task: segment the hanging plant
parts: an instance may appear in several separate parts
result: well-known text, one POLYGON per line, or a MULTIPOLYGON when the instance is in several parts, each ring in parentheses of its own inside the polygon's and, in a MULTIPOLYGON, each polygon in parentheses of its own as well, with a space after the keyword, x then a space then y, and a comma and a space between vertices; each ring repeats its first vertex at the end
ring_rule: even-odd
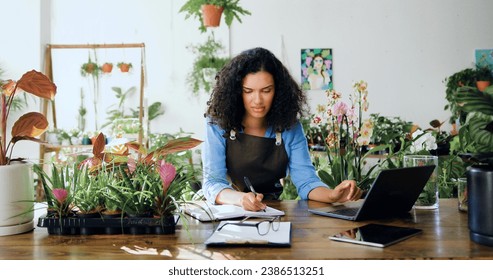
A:
POLYGON ((132 67, 132 64, 131 63, 119 62, 117 65, 117 66, 120 70, 122 72, 129 72, 132 67))
POLYGON ((101 67, 101 71, 102 69, 103 74, 107 74, 112 72, 113 66, 113 64, 108 62, 104 63, 101 67))
POLYGON ((221 42, 215 40, 213 32, 204 43, 197 45, 191 45, 187 47, 190 50, 196 55, 192 69, 187 76, 187 81, 192 91, 196 96, 200 91, 202 89, 209 93, 215 82, 215 74, 231 59, 228 57, 224 57, 219 54, 225 49, 221 42))
POLYGON ((94 97, 93 102, 95 119, 95 126, 96 132, 99 128, 98 123, 98 105, 100 94, 100 89, 99 82, 100 78, 101 70, 97 63, 97 54, 94 48, 94 58, 95 62, 92 61, 90 53, 88 57, 88 62, 83 64, 81 67, 81 75, 84 77, 88 77, 92 84, 94 97))
POLYGON ((183 6, 179 10, 180 13, 185 13, 185 19, 192 17, 199 20, 200 24, 199 30, 203 33, 206 32, 206 27, 215 27, 219 25, 221 15, 224 14, 226 26, 230 27, 233 20, 237 20, 240 24, 242 21, 240 16, 251 15, 250 11, 242 8, 239 4, 239 0, 187 0, 183 6), (209 21, 207 13, 208 11, 212 11, 218 18, 212 21, 209 21))
POLYGON ((101 70, 97 64, 98 63, 93 62, 89 56, 88 62, 82 64, 81 69, 81 74, 83 77, 90 76, 98 76, 101 70))

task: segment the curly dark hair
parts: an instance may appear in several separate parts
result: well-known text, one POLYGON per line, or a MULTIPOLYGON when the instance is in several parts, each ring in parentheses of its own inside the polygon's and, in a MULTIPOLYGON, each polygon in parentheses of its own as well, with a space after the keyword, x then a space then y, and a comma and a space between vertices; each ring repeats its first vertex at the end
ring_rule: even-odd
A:
POLYGON ((303 116, 308 112, 308 108, 305 94, 286 68, 271 52, 263 48, 255 48, 244 51, 235 57, 220 70, 216 77, 216 83, 212 91, 211 96, 207 104, 208 106, 205 116, 209 116, 212 122, 217 124, 222 128, 228 131, 232 129, 239 130, 245 113, 242 96, 243 88, 243 80, 246 75, 263 71, 270 73, 273 77, 275 86, 275 94, 271 109, 266 116, 267 124, 272 127, 277 131, 283 131, 291 127, 303 116))

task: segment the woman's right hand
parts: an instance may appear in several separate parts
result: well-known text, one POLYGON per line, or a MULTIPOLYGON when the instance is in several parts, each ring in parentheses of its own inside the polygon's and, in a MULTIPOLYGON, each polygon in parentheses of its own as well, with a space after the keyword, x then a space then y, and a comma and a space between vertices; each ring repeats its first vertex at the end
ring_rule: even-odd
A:
POLYGON ((240 199, 240 204, 245 210, 252 211, 260 211, 265 209, 266 208, 266 204, 262 203, 263 195, 263 194, 258 193, 256 196, 254 193, 250 192, 248 193, 244 193, 242 197, 240 199))
POLYGON ((242 192, 231 189, 224 189, 217 195, 215 203, 220 204, 232 204, 240 206, 246 210, 251 211, 260 211, 266 208, 266 204, 262 203, 263 194, 259 194, 255 195, 255 194, 251 192, 247 193, 242 192))

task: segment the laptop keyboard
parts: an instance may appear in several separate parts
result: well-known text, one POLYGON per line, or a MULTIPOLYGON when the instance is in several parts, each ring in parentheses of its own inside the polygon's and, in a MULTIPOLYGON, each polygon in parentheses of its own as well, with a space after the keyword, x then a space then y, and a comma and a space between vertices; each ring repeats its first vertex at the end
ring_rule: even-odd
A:
POLYGON ((329 212, 332 213, 345 216, 355 216, 359 210, 361 208, 341 208, 343 209, 339 209, 331 211, 329 212))

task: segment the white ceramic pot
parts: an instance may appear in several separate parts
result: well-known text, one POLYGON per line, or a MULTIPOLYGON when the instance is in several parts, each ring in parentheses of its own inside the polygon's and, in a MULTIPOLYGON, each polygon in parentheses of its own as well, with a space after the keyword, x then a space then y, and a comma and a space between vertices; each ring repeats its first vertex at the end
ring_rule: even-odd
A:
POLYGON ((12 165, 0 166, 0 236, 16 234, 31 231, 34 227, 34 186, 32 164, 26 163, 13 163, 12 165))

